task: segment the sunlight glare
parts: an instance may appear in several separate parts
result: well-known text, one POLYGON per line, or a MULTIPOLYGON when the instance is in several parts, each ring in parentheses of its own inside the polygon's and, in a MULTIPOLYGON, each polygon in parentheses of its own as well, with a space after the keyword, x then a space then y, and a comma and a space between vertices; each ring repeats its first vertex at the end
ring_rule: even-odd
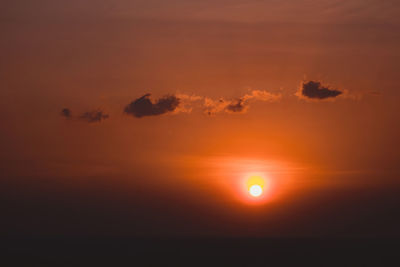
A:
POLYGON ((259 197, 262 193, 263 191, 260 185, 254 185, 250 187, 249 191, 250 195, 252 195, 254 197, 259 197))

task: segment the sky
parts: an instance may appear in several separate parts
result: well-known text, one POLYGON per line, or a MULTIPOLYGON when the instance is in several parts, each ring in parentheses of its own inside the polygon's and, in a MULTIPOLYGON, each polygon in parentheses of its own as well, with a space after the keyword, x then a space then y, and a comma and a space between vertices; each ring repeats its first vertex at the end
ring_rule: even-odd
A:
POLYGON ((400 2, 392 0, 333 0, 240 1, 236 0, 201 1, 187 0, 156 0, 138 1, 17 0, 2 2, 0 10, 0 54, 0 146, 0 191, 2 220, 0 235, 190 236, 318 237, 323 236, 400 236, 397 207, 400 203, 399 169, 400 151, 399 87, 400 55, 400 2), (264 196, 255 200, 246 193, 246 179, 256 174, 265 181, 264 196))

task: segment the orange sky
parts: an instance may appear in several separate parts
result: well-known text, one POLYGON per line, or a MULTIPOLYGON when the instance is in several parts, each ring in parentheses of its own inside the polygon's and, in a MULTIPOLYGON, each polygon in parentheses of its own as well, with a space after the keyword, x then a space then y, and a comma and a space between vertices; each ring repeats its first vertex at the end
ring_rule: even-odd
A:
MULTIPOLYGON (((186 1, 180 0, 124 1, 20 1, 7 2, 0 12, 0 28, 4 37, 0 42, 0 115, 2 130, 0 134, 2 183, 22 196, 48 194, 61 190, 70 204, 74 194, 93 199, 93 205, 97 207, 105 201, 113 208, 112 196, 123 195, 114 205, 121 207, 120 221, 130 207, 141 215, 146 206, 143 201, 158 203, 164 197, 170 200, 172 212, 180 223, 193 220, 176 207, 182 198, 191 203, 207 216, 214 213, 222 215, 219 221, 205 221, 185 230, 189 233, 216 233, 223 222, 257 211, 273 214, 267 217, 238 220, 238 225, 227 227, 225 235, 242 235, 238 229, 250 234, 272 234, 260 226, 266 221, 273 228, 285 221, 282 235, 311 234, 306 226, 293 230, 285 217, 299 205, 311 209, 308 198, 319 200, 321 192, 340 190, 345 196, 342 203, 353 202, 353 193, 370 199, 358 192, 376 187, 380 193, 398 186, 400 153, 399 92, 400 48, 400 4, 396 1, 311 1, 186 1), (267 200, 258 207, 248 208, 233 188, 239 176, 260 170, 277 181, 276 197, 270 207, 267 200), (150 92, 153 103, 166 95, 196 96, 200 99, 188 103, 188 110, 138 118, 124 112, 126 105, 150 92), (273 100, 263 101, 258 96, 251 98, 243 112, 226 112, 222 110, 209 116, 205 111, 205 98, 217 102, 222 97, 227 104, 255 91, 264 91, 279 97, 273 100), (322 100, 296 97, 302 82, 317 81, 344 94, 322 100), (99 110, 110 116, 99 122, 89 123, 78 116, 92 110, 99 110), (63 108, 71 109, 74 119, 67 119, 59 115, 63 108), (136 199, 129 193, 139 191, 141 196, 136 199), (257 225, 253 233, 247 225, 257 225)), ((142 225, 148 222, 155 227, 142 232, 176 233, 176 228, 164 229, 155 222, 171 221, 167 214, 156 219, 146 215, 142 225)), ((53 232, 83 231, 83 227, 75 230, 54 227, 53 232)), ((304 218, 317 225, 320 219, 318 211, 314 217, 304 218)), ((30 224, 14 231, 42 228, 30 224)), ((332 232, 335 226, 326 226, 320 233, 332 232)), ((23 203, 9 200, 11 205, 24 207, 23 203)), ((148 211, 158 214, 158 210, 149 204, 148 211)), ((141 227, 133 228, 132 233, 142 233, 141 227)))

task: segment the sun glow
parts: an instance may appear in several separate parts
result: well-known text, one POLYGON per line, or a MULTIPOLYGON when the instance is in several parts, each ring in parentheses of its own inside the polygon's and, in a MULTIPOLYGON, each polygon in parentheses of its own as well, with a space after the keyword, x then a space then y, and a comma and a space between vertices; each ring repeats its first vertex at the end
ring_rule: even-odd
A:
POLYGON ((265 185, 265 179, 260 175, 251 175, 246 181, 248 193, 253 197, 257 198, 261 196, 263 193, 265 185))
POLYGON ((262 194, 263 190, 262 190, 261 186, 257 185, 254 185, 250 187, 249 191, 250 195, 252 195, 254 197, 258 197, 262 194))
POLYGON ((247 205, 263 205, 269 203, 274 202, 283 197, 283 195, 289 193, 291 177, 299 172, 299 166, 282 161, 247 158, 225 157, 212 157, 203 162, 204 165, 214 179, 208 180, 219 185, 220 189, 228 193, 227 197, 232 197, 247 205))

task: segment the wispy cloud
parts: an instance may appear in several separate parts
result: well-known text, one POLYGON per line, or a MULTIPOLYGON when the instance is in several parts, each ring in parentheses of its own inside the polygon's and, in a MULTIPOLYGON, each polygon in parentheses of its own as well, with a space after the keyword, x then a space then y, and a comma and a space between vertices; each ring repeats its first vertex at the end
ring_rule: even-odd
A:
POLYGON ((207 97, 204 100, 204 107, 207 114, 212 115, 220 112, 235 113, 243 113, 247 112, 247 111, 250 106, 251 102, 256 101, 271 102, 275 102, 280 100, 282 96, 281 94, 274 94, 267 91, 261 90, 253 90, 249 93, 241 97, 231 100, 227 100, 222 98, 217 100, 212 99, 207 97))
POLYGON ((79 118, 82 120, 83 120, 90 123, 99 122, 108 118, 109 118, 109 115, 104 113, 103 111, 99 110, 95 111, 91 111, 83 113, 79 118))
POLYGON ((174 113, 185 112, 183 113, 188 113, 192 112, 193 109, 198 106, 198 105, 204 98, 204 97, 192 94, 192 95, 181 93, 179 93, 175 95, 180 101, 179 106, 175 109, 174 113))
MULTIPOLYGON (((123 112, 136 118, 140 118, 152 116, 157 116, 165 114, 190 113, 195 109, 200 110, 209 115, 215 115, 219 113, 239 114, 246 113, 254 102, 276 102, 280 101, 282 97, 282 93, 274 93, 264 90, 250 90, 240 97, 229 99, 223 98, 215 99, 208 96, 201 96, 193 94, 192 95, 183 93, 167 94, 158 99, 151 100, 151 93, 144 94, 125 106, 123 112)), ((352 96, 344 90, 332 89, 328 86, 324 85, 317 81, 303 81, 296 94, 299 98, 313 100, 335 99, 337 97, 342 95, 348 98, 352 96)), ((60 111, 60 115, 68 119, 75 118, 89 123, 100 122, 110 117, 109 115, 100 110, 96 110, 85 112, 79 116, 73 116, 70 108, 65 108, 60 111)))
POLYGON ((78 116, 74 116, 69 108, 63 108, 60 113, 61 116, 66 118, 67 119, 75 119, 83 121, 90 123, 101 122, 101 121, 109 118, 109 115, 105 113, 101 110, 96 110, 84 112, 84 113, 78 116))
POLYGON ((273 102, 277 101, 281 98, 281 94, 275 94, 265 91, 257 90, 253 90, 241 97, 234 99, 226 99, 222 98, 218 99, 213 99, 207 96, 190 95, 182 93, 174 94, 168 94, 157 100, 151 100, 150 98, 151 94, 146 94, 133 101, 125 107, 124 112, 137 118, 140 118, 148 116, 155 116, 168 113, 170 114, 174 114, 182 112, 189 113, 193 111, 194 109, 199 108, 209 115, 214 115, 221 112, 232 113, 243 113, 247 111, 251 102, 256 101, 273 102))

